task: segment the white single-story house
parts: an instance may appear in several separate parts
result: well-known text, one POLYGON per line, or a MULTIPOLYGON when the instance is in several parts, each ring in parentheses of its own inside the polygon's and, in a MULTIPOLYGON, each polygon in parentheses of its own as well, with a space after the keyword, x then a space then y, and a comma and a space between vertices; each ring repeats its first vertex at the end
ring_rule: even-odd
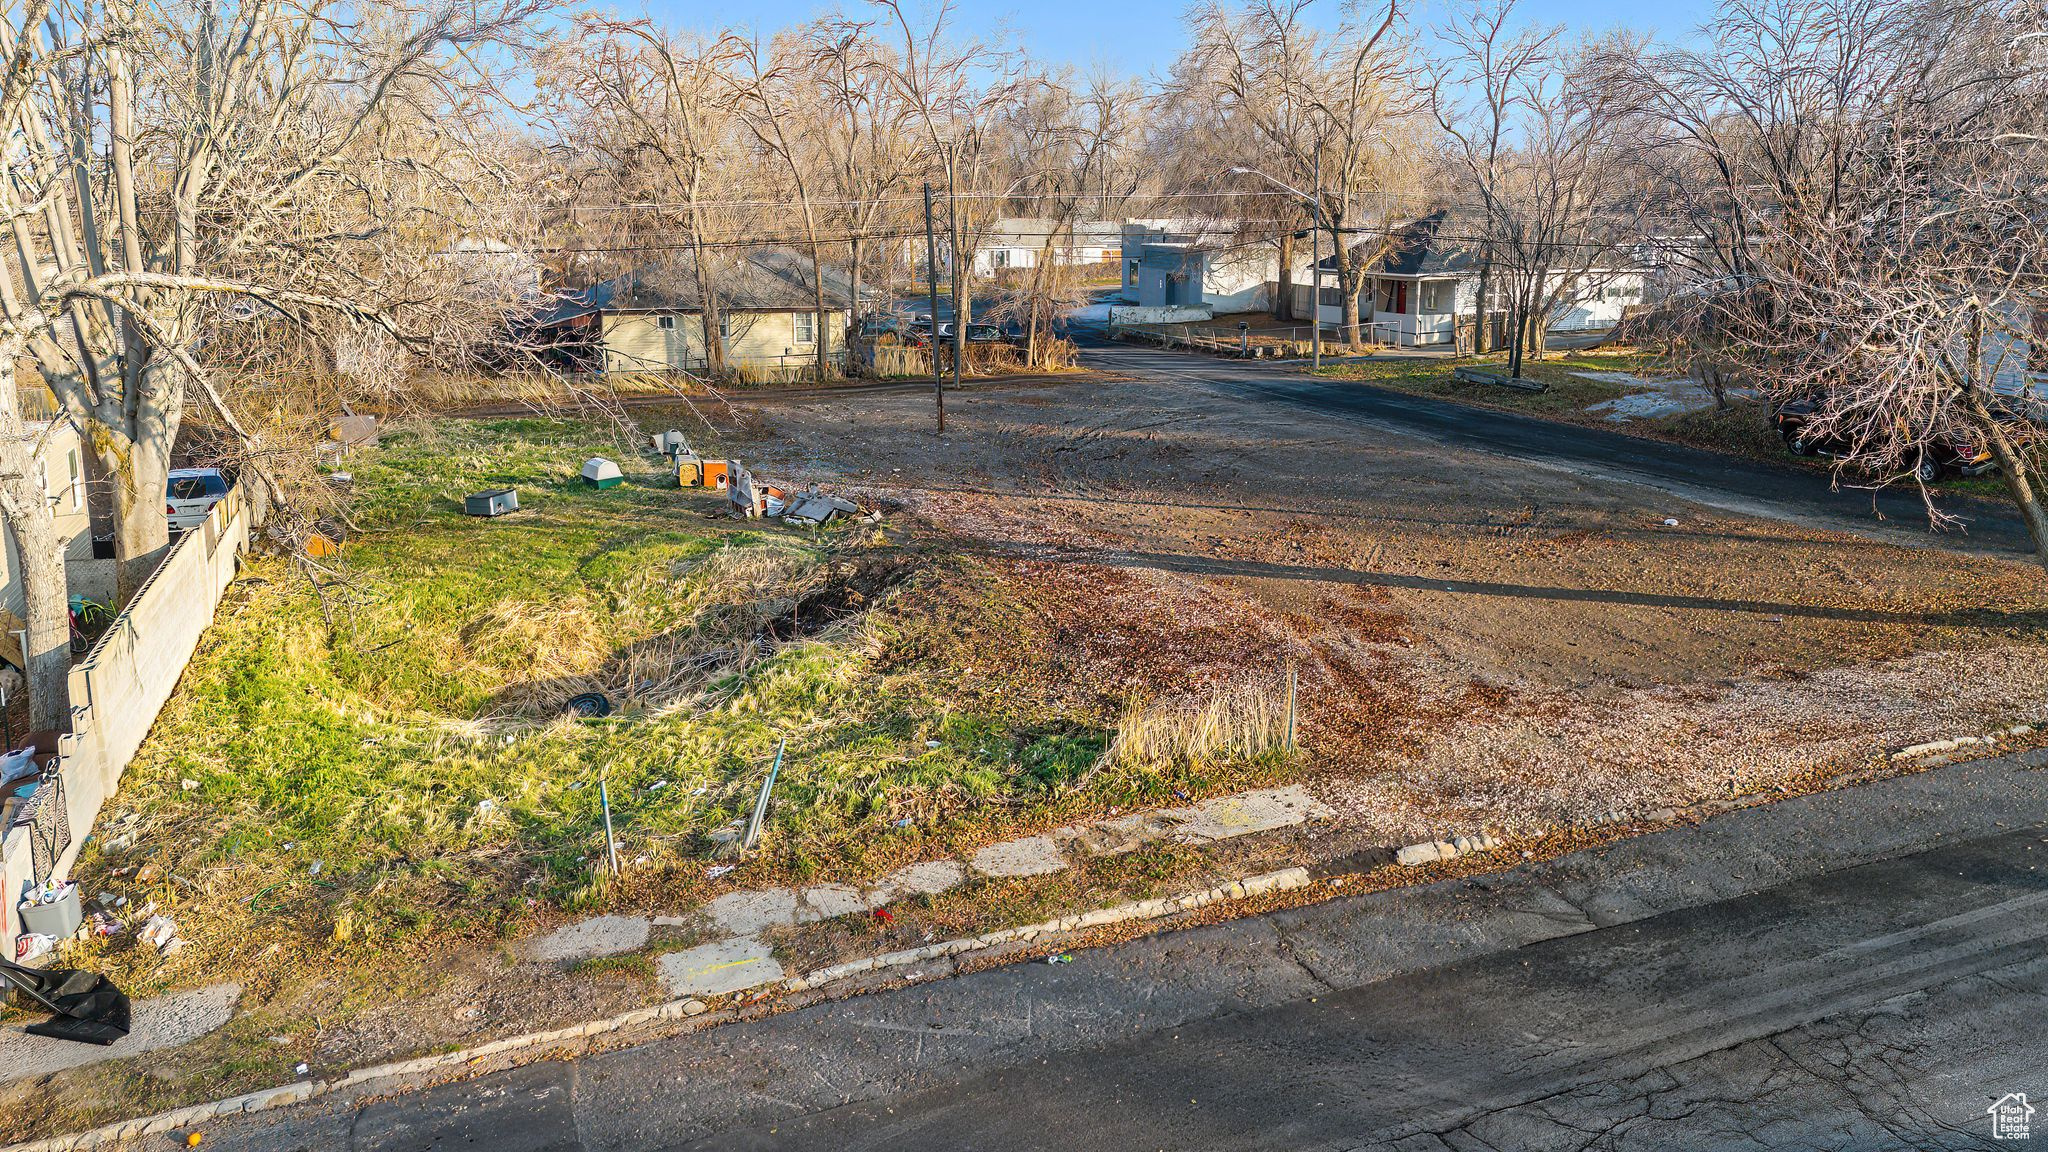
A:
POLYGON ((1242 240, 1233 228, 1200 225, 1134 224, 1124 228, 1122 299, 1144 308, 1208 307, 1213 314, 1269 309, 1279 266, 1275 247, 1268 239, 1242 240))
POLYGON ((1064 221, 1046 218, 1005 218, 998 219, 978 240, 971 271, 978 277, 987 277, 1007 269, 1036 267, 1048 255, 1049 263, 1063 265, 1095 264, 1116 261, 1120 250, 1120 225, 1096 220, 1064 221))
MULTIPOLYGON (((693 255, 687 253, 567 295, 535 320, 535 327, 548 334, 569 368, 606 373, 665 372, 704 373, 708 363, 702 304, 693 255)), ((815 365, 820 341, 833 361, 842 365, 853 305, 850 280, 835 269, 815 270, 808 258, 770 248, 720 260, 712 286, 718 302, 718 333, 728 366, 745 374, 799 373, 815 365), (825 311, 818 311, 813 276, 824 276, 825 311)))
MULTIPOLYGON (((1366 280, 1360 291, 1360 321, 1373 342, 1401 346, 1446 345, 1456 343, 1461 323, 1468 331, 1476 312, 1479 272, 1478 248, 1470 239, 1478 225, 1446 224, 1448 214, 1440 211, 1399 229, 1384 255, 1361 273, 1366 280)), ((1619 322, 1625 309, 1642 303, 1645 277, 1641 269, 1588 269, 1548 319, 1547 331, 1554 333, 1605 331, 1619 322)), ((1320 260, 1318 317, 1325 326, 1341 325, 1345 311, 1333 254, 1320 260)), ((1310 277, 1304 265, 1295 285, 1296 312, 1307 314, 1310 277)), ((1490 311, 1505 311, 1497 295, 1490 311)))
POLYGON ((537 301, 542 293, 542 268, 540 260, 532 252, 489 237, 462 237, 439 252, 438 262, 457 279, 451 290, 460 295, 487 304, 504 305, 537 301))

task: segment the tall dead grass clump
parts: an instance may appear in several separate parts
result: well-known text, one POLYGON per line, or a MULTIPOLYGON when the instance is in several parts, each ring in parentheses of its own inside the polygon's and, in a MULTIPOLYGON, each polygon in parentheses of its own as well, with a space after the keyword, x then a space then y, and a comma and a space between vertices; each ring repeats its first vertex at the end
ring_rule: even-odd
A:
POLYGON ((1078 365, 1078 347, 1071 339, 1054 339, 1040 343, 1040 367, 1049 371, 1065 371, 1073 369, 1078 365))
POLYGON ((600 622, 593 618, 584 605, 572 600, 547 603, 504 598, 465 623, 458 634, 465 656, 473 662, 504 671, 519 673, 585 671, 603 663, 613 647, 600 622))
POLYGON ((793 614, 802 602, 822 589, 829 578, 826 566, 811 556, 773 548, 739 548, 725 547, 695 563, 686 573, 699 599, 693 627, 700 641, 717 645, 754 639, 769 622, 793 614))
POLYGON ((1104 758, 1112 765, 1150 767, 1252 760, 1286 748, 1287 739, 1287 703, 1285 685, 1251 683, 1229 685, 1202 697, 1187 697, 1147 703, 1134 701, 1126 706, 1104 758))
POLYGON ((874 347, 872 363, 874 373, 878 376, 928 376, 931 371, 931 362, 927 353, 918 349, 897 345, 884 344, 874 347))

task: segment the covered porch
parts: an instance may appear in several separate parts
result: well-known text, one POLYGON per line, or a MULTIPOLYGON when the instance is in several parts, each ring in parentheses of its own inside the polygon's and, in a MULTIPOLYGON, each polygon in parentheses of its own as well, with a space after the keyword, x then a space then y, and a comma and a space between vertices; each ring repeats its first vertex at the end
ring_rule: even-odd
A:
MULTIPOLYGON (((1365 278, 1359 297, 1360 336, 1370 343, 1406 347, 1453 346, 1457 344, 1459 316, 1470 311, 1473 289, 1457 278, 1377 275, 1365 278)), ((1339 333, 1344 319, 1343 299, 1335 272, 1324 268, 1321 272, 1316 317, 1326 332, 1339 333)), ((1309 285, 1301 284, 1295 287, 1296 314, 1308 314, 1309 285)))

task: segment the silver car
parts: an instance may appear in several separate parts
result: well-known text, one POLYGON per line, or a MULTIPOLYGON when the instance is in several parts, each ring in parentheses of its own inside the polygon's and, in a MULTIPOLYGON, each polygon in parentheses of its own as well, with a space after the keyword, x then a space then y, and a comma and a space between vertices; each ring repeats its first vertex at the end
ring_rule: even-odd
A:
POLYGON ((169 472, 167 488, 167 514, 169 530, 174 534, 190 530, 200 525, 214 505, 226 496, 231 486, 220 470, 213 468, 182 468, 169 472))

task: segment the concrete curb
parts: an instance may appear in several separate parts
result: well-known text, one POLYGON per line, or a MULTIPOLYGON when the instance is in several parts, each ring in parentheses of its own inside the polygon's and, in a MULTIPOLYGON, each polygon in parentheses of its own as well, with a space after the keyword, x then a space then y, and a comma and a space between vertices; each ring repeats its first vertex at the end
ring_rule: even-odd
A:
MULTIPOLYGON (((384 1081, 444 1071, 518 1051, 577 1042, 647 1024, 702 1016, 710 1010, 705 1001, 691 996, 576 1025, 501 1039, 466 1049, 358 1069, 332 1080, 299 1082, 119 1122, 84 1131, 6 1146, 1 1152, 63 1152, 104 1147, 132 1138, 195 1128, 221 1118, 288 1106, 345 1090, 366 1088, 384 1081)), ((816 990, 849 977, 1034 939, 1050 934, 1160 918, 1209 906, 1308 886, 1313 882, 1306 868, 1296 867, 1257 875, 1182 896, 1150 899, 839 964, 761 987, 792 993, 816 990)))

